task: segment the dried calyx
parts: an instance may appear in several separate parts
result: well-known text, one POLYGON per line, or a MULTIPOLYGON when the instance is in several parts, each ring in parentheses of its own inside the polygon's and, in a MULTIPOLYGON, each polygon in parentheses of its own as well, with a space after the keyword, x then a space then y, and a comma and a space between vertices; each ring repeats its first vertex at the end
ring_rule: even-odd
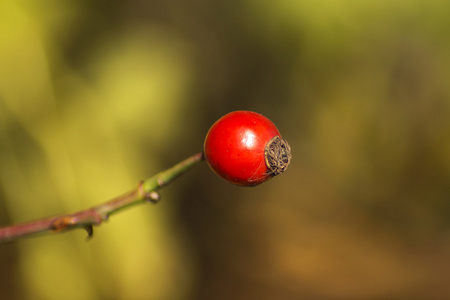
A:
POLYGON ((278 136, 276 136, 270 140, 265 148, 265 162, 268 169, 268 173, 274 176, 278 175, 285 172, 290 163, 291 157, 292 159, 291 149, 289 145, 286 140, 278 136))

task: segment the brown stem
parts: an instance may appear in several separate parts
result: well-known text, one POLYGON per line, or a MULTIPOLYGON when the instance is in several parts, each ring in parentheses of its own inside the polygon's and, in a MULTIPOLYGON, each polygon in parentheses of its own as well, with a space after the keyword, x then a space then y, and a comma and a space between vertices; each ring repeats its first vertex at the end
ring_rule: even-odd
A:
POLYGON ((135 189, 123 195, 91 208, 70 214, 55 216, 4 227, 0 228, 0 243, 4 243, 24 237, 30 236, 45 232, 63 232, 77 228, 86 229, 89 238, 93 235, 93 226, 97 226, 109 218, 112 214, 134 205, 147 202, 157 203, 160 198, 158 190, 165 186, 196 165, 204 159, 203 153, 199 153, 190 157, 170 168, 161 172, 146 180, 141 182, 135 189))

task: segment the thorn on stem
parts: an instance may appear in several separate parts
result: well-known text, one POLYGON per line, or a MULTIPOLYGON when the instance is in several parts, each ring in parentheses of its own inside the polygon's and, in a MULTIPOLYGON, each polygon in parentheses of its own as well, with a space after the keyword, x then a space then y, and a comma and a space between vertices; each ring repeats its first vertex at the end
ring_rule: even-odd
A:
POLYGON ((87 237, 86 240, 89 241, 93 236, 93 226, 91 225, 87 225, 82 228, 85 229, 87 233, 87 237))

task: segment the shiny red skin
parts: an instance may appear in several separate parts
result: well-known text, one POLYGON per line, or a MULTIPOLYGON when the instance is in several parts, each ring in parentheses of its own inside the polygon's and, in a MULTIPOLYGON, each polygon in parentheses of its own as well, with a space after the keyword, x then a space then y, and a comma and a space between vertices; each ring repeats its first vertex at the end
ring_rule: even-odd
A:
POLYGON ((237 185, 248 186, 254 186, 264 182, 272 177, 269 173, 265 161, 264 152, 267 144, 274 136, 281 136, 275 125, 267 118, 260 114, 249 111, 234 111, 224 116, 215 122, 209 130, 204 143, 204 156, 209 165, 214 172, 226 180, 237 185))

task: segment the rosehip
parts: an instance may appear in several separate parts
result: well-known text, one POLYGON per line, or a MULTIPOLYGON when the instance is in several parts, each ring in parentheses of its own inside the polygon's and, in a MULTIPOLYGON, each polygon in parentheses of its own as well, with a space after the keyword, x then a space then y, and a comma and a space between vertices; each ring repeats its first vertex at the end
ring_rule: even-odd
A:
POLYGON ((291 152, 290 147, 286 141, 281 136, 275 125, 267 118, 260 114, 249 111, 236 111, 227 114, 214 123, 207 133, 204 144, 204 156, 211 169, 222 178, 234 184, 245 186, 254 186, 262 183, 275 176, 284 172, 287 168, 291 159, 291 152))

